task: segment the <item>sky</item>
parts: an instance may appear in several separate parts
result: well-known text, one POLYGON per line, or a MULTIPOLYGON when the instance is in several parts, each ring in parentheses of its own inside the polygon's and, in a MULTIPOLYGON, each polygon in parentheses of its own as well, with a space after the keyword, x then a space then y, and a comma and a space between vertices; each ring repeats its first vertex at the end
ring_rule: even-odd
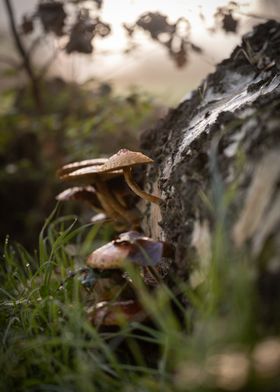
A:
MULTIPOLYGON (((260 20, 245 17, 242 20, 239 34, 227 34, 221 31, 214 34, 210 33, 206 28, 213 26, 213 15, 217 7, 226 4, 226 0, 104 0, 101 16, 102 20, 112 25, 113 34, 107 38, 96 41, 94 52, 92 56, 75 54, 69 56, 61 52, 51 69, 51 75, 61 75, 68 80, 83 82, 89 78, 94 77, 113 83, 117 91, 124 92, 133 87, 155 94, 171 102, 177 102, 189 91, 195 88, 208 73, 214 71, 216 63, 229 56, 234 47, 240 42, 240 36, 260 20), (123 54, 127 44, 125 33, 122 27, 122 23, 132 24, 142 13, 149 11, 159 11, 168 16, 168 21, 173 22, 182 15, 189 19, 192 28, 191 33, 192 41, 203 49, 203 55, 192 54, 188 66, 178 70, 163 48, 156 43, 151 41, 144 32, 137 32, 135 39, 140 48, 128 56, 123 54), (202 22, 199 16, 200 11, 205 15, 205 23, 202 22)), ((248 13, 268 14, 273 11, 271 0, 253 0, 249 1, 238 1, 243 4, 241 10, 248 13)), ((37 0, 12 0, 18 21, 22 14, 33 10, 37 0)), ((54 40, 46 40, 35 57, 37 63, 43 65, 49 55, 54 49, 54 40)), ((0 27, 2 31, 7 31, 7 23, 3 6, 3 2, 0 2, 0 27)))

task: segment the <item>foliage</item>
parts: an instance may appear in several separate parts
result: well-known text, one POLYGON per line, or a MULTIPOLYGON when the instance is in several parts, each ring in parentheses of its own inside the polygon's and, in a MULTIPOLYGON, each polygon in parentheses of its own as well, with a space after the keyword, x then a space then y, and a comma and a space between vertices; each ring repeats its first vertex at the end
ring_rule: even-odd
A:
MULTIPOLYGON (((57 37, 62 37, 67 38, 67 43, 65 47, 67 53, 75 52, 88 54, 93 52, 93 46, 92 41, 94 37, 99 37, 103 38, 110 34, 111 28, 109 24, 102 22, 98 16, 93 16, 85 1, 69 1, 68 8, 64 2, 48 0, 49 1, 39 1, 33 14, 31 15, 24 15, 21 26, 21 32, 26 35, 31 34, 34 30, 34 22, 38 19, 45 33, 52 33, 57 37), (73 20, 69 23, 69 19, 73 20)), ((97 14, 102 6, 102 1, 92 2, 91 6, 95 3, 96 6, 94 10, 97 14)))

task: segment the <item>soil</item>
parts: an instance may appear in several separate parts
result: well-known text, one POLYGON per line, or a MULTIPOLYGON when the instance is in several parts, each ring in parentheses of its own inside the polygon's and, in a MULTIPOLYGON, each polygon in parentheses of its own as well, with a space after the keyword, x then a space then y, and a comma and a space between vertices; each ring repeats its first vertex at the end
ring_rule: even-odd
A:
MULTIPOLYGON (((154 211, 150 209, 143 224, 146 234, 170 241, 176 248, 176 269, 178 274, 186 276, 190 260, 194 254, 193 238, 195 225, 206 222, 211 233, 219 218, 222 222, 224 228, 232 235, 233 226, 237 221, 244 207, 257 165, 263 158, 272 151, 280 154, 280 24, 273 20, 254 28, 252 32, 243 37, 242 44, 235 49, 230 57, 218 65, 215 72, 207 77, 195 91, 176 108, 171 110, 155 129, 149 130, 142 135, 141 144, 143 151, 155 160, 155 165, 147 171, 146 189, 150 190, 158 187, 163 200, 160 206, 161 218, 159 225, 155 225, 154 211), (234 188, 234 196, 224 209, 225 200, 234 188)), ((273 237, 279 249, 280 240, 279 236, 280 216, 269 233, 269 238, 273 237)), ((268 205, 273 205, 280 182, 280 173, 278 172, 277 182, 268 205)), ((253 242, 253 236, 244 240, 247 245, 253 242)))

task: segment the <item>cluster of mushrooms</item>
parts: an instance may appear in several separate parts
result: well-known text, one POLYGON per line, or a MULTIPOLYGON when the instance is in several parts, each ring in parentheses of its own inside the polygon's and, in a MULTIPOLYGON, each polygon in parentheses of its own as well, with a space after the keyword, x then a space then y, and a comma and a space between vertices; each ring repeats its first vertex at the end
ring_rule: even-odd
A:
POLYGON ((135 194, 148 201, 159 204, 160 200, 157 196, 144 192, 134 180, 132 174, 132 168, 140 165, 152 163, 154 161, 140 152, 134 152, 126 149, 122 149, 109 158, 92 159, 71 163, 64 166, 58 171, 59 178, 63 181, 79 185, 68 189, 57 196, 58 200, 80 199, 89 202, 93 209, 99 212, 98 219, 111 219, 117 222, 122 223, 127 227, 136 227, 139 222, 140 215, 135 205, 135 194))
POLYGON ((161 201, 159 197, 144 192, 133 178, 132 168, 138 165, 148 164, 154 161, 140 152, 134 152, 126 149, 122 149, 109 158, 93 159, 85 160, 68 164, 58 170, 58 176, 62 181, 75 183, 74 187, 68 188, 56 197, 58 201, 71 200, 82 200, 90 204, 97 214, 91 221, 95 222, 110 219, 116 224, 116 228, 125 228, 130 230, 118 235, 116 239, 97 249, 90 254, 86 262, 86 268, 82 268, 84 287, 94 294, 93 304, 87 308, 88 317, 93 324, 99 326, 118 326, 124 322, 135 321, 141 321, 147 317, 137 298, 137 291, 132 280, 125 271, 126 262, 130 262, 138 269, 145 285, 152 288, 158 284, 167 272, 168 268, 164 258, 171 258, 173 251, 172 246, 162 241, 156 241, 146 236, 140 232, 140 213, 136 206, 135 195, 147 201, 157 204, 161 201))

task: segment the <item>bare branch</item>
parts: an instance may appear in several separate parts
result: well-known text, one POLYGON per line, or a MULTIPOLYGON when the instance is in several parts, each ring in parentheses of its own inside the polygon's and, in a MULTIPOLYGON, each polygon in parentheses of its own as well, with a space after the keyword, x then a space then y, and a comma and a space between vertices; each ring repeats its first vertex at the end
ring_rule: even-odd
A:
POLYGON ((37 80, 31 64, 30 59, 23 45, 17 30, 15 21, 14 12, 10 0, 4 0, 9 20, 10 27, 13 37, 15 44, 19 54, 23 61, 23 65, 24 69, 30 80, 34 101, 37 107, 37 109, 42 110, 42 103, 41 96, 37 80))

